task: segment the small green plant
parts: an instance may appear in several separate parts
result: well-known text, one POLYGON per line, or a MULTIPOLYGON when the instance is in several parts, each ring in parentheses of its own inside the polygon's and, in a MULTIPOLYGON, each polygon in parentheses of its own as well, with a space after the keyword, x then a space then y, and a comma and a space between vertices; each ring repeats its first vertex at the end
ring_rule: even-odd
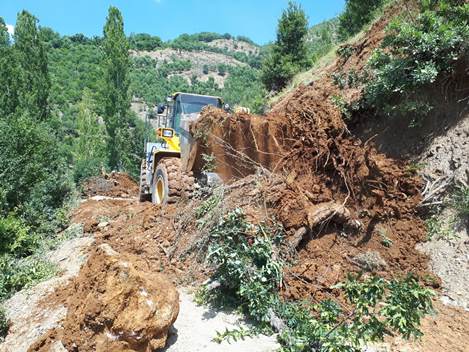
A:
POLYGON ((224 332, 216 332, 216 336, 213 339, 214 342, 221 343, 224 341, 230 342, 232 341, 236 342, 240 340, 244 340, 247 337, 252 337, 257 335, 258 333, 253 329, 249 329, 241 327, 237 329, 227 329, 226 328, 224 332))
POLYGON ((350 45, 343 45, 339 47, 336 52, 339 57, 346 60, 355 52, 354 47, 350 45))
POLYGON ((32 253, 37 246, 38 238, 23 221, 12 215, 10 215, 4 218, 0 217, 0 254, 5 253, 12 254, 16 256, 24 256, 32 254, 32 253))
POLYGON ((214 190, 213 194, 203 202, 200 206, 195 209, 195 216, 197 220, 199 220, 218 206, 223 198, 223 189, 219 188, 219 189, 214 190))
POLYGON ((212 172, 215 170, 216 166, 216 159, 214 154, 202 154, 202 159, 204 163, 203 168, 202 166, 202 171, 208 172, 212 172))
POLYGON ((3 307, 0 307, 0 343, 5 338, 8 333, 9 328, 9 324, 5 311, 3 307))
POLYGON ((389 248, 393 245, 393 241, 387 236, 385 231, 380 231, 381 241, 380 241, 382 245, 389 248))
POLYGON ((428 240, 434 239, 449 238, 454 237, 454 233, 451 229, 452 225, 454 225, 454 219, 449 219, 448 223, 443 223, 441 219, 437 215, 433 215, 425 221, 427 229, 427 236, 428 240))
POLYGON ((456 210, 458 217, 463 218, 468 218, 469 216, 469 187, 467 186, 461 186, 457 188, 452 197, 451 202, 452 207, 456 210))

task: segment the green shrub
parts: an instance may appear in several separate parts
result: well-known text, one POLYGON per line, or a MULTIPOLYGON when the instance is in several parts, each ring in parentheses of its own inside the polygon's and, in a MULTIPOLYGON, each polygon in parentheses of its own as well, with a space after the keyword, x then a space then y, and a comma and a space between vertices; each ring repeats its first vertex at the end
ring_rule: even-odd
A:
POLYGON ((364 97, 366 104, 389 116, 406 114, 425 116, 432 108, 431 101, 422 94, 417 94, 417 89, 433 84, 440 76, 452 73, 457 62, 468 54, 469 45, 469 4, 456 0, 422 1, 420 11, 415 17, 402 17, 393 21, 387 29, 387 35, 383 41, 382 48, 375 51, 369 62, 369 67, 372 73, 372 78, 366 86, 364 97))
POLYGON ((265 234, 265 230, 261 225, 255 226, 247 223, 241 209, 236 209, 225 216, 211 232, 211 244, 208 251, 207 260, 217 268, 212 278, 219 281, 224 294, 235 300, 250 317, 260 322, 268 321, 268 310, 276 297, 276 293, 281 281, 282 262, 274 256, 272 239, 265 234))
POLYGON ((50 277, 56 273, 56 269, 54 265, 47 261, 36 256, 31 256, 21 259, 17 259, 8 255, 2 255, 0 258, 0 300, 6 299, 20 290, 31 286, 50 277))
POLYGON ((421 318, 432 310, 431 299, 433 295, 432 291, 421 287, 413 276, 409 276, 401 280, 388 281, 377 277, 372 277, 365 279, 349 276, 345 282, 335 287, 342 289, 346 296, 350 305, 346 310, 333 301, 327 300, 317 304, 288 302, 280 305, 278 310, 279 316, 283 318, 287 326, 280 336, 280 340, 284 347, 284 351, 322 351, 326 352, 345 351, 357 352, 362 351, 362 345, 368 342, 382 341, 384 337, 395 332, 400 334, 405 338, 422 336, 419 327, 421 318))
POLYGON ((32 254, 35 248, 37 247, 38 239, 31 231, 29 227, 24 224, 21 220, 11 215, 4 218, 0 217, 0 254, 11 254, 17 256, 24 256, 32 254))

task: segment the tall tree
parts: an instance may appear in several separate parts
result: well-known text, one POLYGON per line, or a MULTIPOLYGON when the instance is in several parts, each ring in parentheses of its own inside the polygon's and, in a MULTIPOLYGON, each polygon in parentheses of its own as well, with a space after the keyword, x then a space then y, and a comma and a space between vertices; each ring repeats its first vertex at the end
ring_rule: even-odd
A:
POLYGON ((10 40, 9 39, 9 34, 4 20, 1 16, 0 19, 0 47, 4 47, 9 45, 10 40))
POLYGON ((10 45, 10 40, 8 31, 3 18, 0 17, 0 97, 0 119, 9 117, 15 112, 18 106, 18 79, 20 72, 17 61, 14 57, 13 51, 10 45))
POLYGON ((22 111, 27 111, 31 117, 43 121, 49 116, 48 97, 49 97, 50 83, 48 72, 47 57, 45 47, 40 39, 37 24, 37 19, 25 10, 18 14, 15 30, 14 38, 15 40, 14 47, 21 72, 20 80, 21 88, 19 92, 19 97, 20 107, 22 111))
POLYGON ((284 87, 293 76, 293 75, 309 65, 306 43, 306 36, 308 32, 308 19, 302 7, 298 4, 290 1, 287 8, 283 13, 278 23, 277 36, 276 42, 271 46, 269 54, 266 57, 262 66, 262 80, 268 90, 278 90, 284 87))
POLYGON ((78 137, 73 141, 72 152, 75 169, 75 180, 78 181, 86 177, 98 174, 101 169, 107 164, 106 159, 106 133, 104 126, 100 125, 98 116, 94 111, 94 103, 90 89, 85 89, 81 101, 78 105, 78 113, 76 119, 76 130, 78 137))
POLYGON ((129 83, 129 72, 130 62, 128 50, 129 46, 127 39, 124 33, 124 27, 122 15, 116 7, 109 7, 108 15, 104 29, 104 35, 103 46, 105 55, 104 62, 105 75, 104 80, 104 114, 107 131, 110 139, 108 144, 109 150, 109 159, 110 167, 114 169, 121 169, 126 163, 126 158, 129 153, 129 112, 130 106, 129 83))

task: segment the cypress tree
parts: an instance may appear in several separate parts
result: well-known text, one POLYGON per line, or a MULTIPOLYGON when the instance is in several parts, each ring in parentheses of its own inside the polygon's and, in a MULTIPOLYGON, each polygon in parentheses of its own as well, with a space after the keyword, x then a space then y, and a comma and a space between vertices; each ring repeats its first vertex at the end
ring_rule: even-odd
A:
POLYGON ((50 83, 48 72, 47 57, 45 48, 39 36, 37 25, 37 19, 25 10, 18 14, 14 37, 15 41, 14 45, 14 49, 20 70, 20 74, 19 105, 21 110, 28 113, 33 118, 43 121, 49 116, 48 97, 49 97, 50 83))
POLYGON ((14 56, 13 50, 10 45, 10 40, 8 31, 3 18, 0 17, 0 97, 0 119, 10 117, 16 110, 18 106, 18 78, 20 74, 20 70, 18 68, 18 63, 14 56))
POLYGON ((129 83, 129 68, 130 62, 128 50, 129 46, 124 30, 123 18, 119 10, 115 7, 110 6, 104 30, 104 34, 103 47, 105 55, 104 60, 104 69, 105 73, 104 80, 104 115, 106 127, 109 137, 109 159, 110 167, 114 169, 121 169, 128 162, 127 158, 129 154, 129 112, 130 106, 129 83))
POLYGON ((1 16, 0 18, 0 47, 4 47, 9 45, 10 40, 9 39, 9 34, 5 23, 3 18, 1 16))

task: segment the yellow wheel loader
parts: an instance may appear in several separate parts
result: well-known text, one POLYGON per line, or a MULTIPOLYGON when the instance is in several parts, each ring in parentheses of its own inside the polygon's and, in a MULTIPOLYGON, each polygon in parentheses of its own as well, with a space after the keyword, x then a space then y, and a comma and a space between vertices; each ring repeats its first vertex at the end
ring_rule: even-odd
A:
MULTIPOLYGON (((192 171, 188 165, 189 156, 193 142, 189 129, 190 124, 199 118, 201 110, 207 105, 223 108, 223 100, 219 97, 182 93, 176 93, 167 99, 167 104, 160 104, 157 109, 158 117, 156 132, 156 142, 145 143, 145 157, 142 161, 140 183, 140 201, 151 201, 155 204, 165 204, 174 203, 181 198, 191 198, 195 185, 195 179, 192 171)), ((204 179, 218 180, 217 175, 205 175, 204 179)))

